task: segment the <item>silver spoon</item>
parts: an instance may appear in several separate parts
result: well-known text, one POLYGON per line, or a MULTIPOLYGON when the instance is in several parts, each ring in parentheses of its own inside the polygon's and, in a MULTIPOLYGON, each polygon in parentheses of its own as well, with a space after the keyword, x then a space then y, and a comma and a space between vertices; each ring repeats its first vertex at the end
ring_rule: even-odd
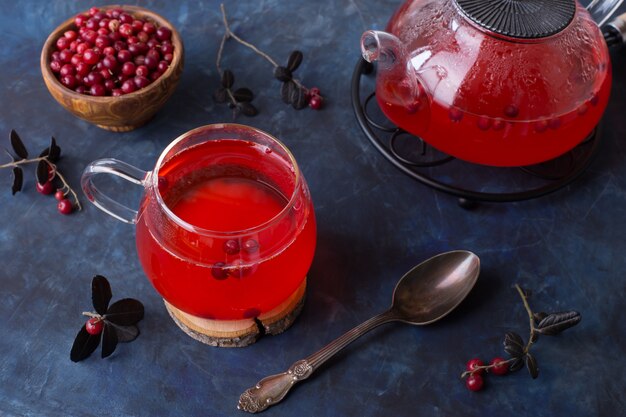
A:
POLYGON ((307 358, 296 362, 285 372, 264 378, 253 387, 245 391, 240 397, 237 408, 252 413, 260 412, 282 400, 294 384, 307 378, 326 361, 350 343, 379 325, 394 321, 398 321, 415 325, 424 325, 432 323, 444 317, 460 304, 470 291, 478 278, 480 267, 479 258, 471 252, 458 250, 437 255, 415 266, 400 279, 394 291, 391 307, 386 311, 362 323, 338 338, 307 358))

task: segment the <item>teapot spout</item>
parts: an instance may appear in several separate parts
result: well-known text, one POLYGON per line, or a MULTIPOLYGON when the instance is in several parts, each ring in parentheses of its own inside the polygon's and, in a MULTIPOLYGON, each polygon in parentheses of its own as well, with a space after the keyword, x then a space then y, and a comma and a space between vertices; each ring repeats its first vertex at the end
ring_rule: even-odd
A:
POLYGON ((370 63, 377 62, 377 91, 380 87, 380 98, 384 98, 387 103, 405 108, 409 113, 413 113, 422 107, 421 98, 423 89, 413 68, 410 64, 409 55, 401 41, 392 34, 382 31, 368 30, 361 36, 361 49, 363 58, 370 63))
POLYGON ((381 31, 369 30, 364 33, 361 38, 361 49, 363 58, 370 63, 377 62, 379 69, 390 69, 394 66, 404 61, 406 56, 403 45, 397 37, 389 33, 381 31))

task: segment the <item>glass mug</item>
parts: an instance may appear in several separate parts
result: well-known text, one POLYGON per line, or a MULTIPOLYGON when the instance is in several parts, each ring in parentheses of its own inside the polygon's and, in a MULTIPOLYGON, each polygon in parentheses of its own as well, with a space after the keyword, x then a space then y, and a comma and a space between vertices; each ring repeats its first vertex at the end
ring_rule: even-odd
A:
POLYGON ((117 219, 136 225, 136 244, 140 262, 149 280, 166 303, 195 318, 214 320, 238 320, 255 318, 276 308, 305 285, 305 277, 312 261, 316 240, 315 216, 308 188, 293 156, 283 144, 268 134, 251 127, 234 124, 213 124, 193 129, 174 140, 161 154, 153 171, 146 172, 115 159, 96 160, 87 166, 81 180, 82 189, 90 202, 117 219), (138 211, 128 208, 100 192, 93 182, 93 177, 101 173, 113 174, 142 186, 144 191, 138 211))

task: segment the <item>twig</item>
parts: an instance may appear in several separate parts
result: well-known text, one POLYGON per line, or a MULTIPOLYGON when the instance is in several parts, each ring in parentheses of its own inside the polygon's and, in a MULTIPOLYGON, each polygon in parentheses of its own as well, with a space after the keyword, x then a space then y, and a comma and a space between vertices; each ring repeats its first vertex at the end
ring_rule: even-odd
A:
POLYGON ((527 298, 524 292, 518 284, 514 284, 522 300, 529 317, 529 322, 530 332, 529 339, 524 349, 524 353, 528 353, 529 350, 535 338, 535 332, 534 319, 532 311, 528 303, 527 298))

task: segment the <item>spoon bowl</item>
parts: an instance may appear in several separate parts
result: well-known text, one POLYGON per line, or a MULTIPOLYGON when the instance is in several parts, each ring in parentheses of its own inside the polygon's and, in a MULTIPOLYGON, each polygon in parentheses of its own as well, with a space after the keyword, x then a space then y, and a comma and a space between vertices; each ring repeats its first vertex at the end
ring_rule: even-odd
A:
POLYGON ((401 278, 395 287, 391 307, 386 311, 362 323, 308 357, 293 363, 287 371, 264 378, 253 387, 249 388, 240 396, 238 408, 251 413, 260 412, 282 400, 294 384, 306 379, 325 362, 346 346, 364 334, 382 324, 397 321, 415 325, 424 325, 432 323, 444 317, 457 307, 472 289, 478 277, 480 269, 480 262, 478 257, 470 251, 457 250, 436 255, 414 267, 401 278))
POLYGON ((440 254, 421 263, 410 270, 400 279, 395 288, 393 297, 391 310, 395 312, 400 316, 396 320, 415 325, 424 325, 432 323, 446 316, 460 304, 476 283, 480 270, 480 260, 473 252, 458 250, 440 254))

